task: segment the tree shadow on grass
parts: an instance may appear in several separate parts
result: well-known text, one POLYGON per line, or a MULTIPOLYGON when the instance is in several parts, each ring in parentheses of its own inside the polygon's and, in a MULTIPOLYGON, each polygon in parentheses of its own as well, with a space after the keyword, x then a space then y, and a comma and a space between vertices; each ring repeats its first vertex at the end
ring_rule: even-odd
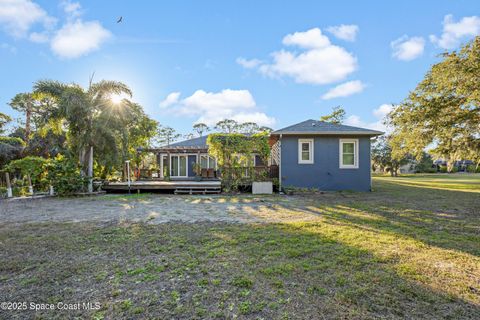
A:
MULTIPOLYGON (((105 318, 231 318, 236 315, 246 319, 263 318, 319 319, 358 318, 416 318, 420 319, 461 318, 476 318, 480 313, 479 306, 443 292, 437 291, 401 276, 391 263, 367 250, 338 241, 336 234, 324 233, 322 224, 228 224, 218 223, 143 225, 107 225, 101 227, 79 223, 75 224, 42 224, 0 229, 0 240, 6 249, 1 252, 0 289, 5 300, 20 301, 31 299, 38 301, 100 301, 103 307, 100 311, 105 318), (28 284, 24 279, 37 279, 28 284)), ((94 315, 95 311, 80 310, 69 312, 47 311, 38 312, 35 316, 53 318, 94 315)), ((14 313, 21 319, 28 313, 14 313)), ((13 315, 3 311, 0 317, 13 315)))
POLYGON ((327 221, 335 221, 360 228, 372 229, 380 232, 387 233, 417 240, 426 244, 446 249, 450 249, 468 253, 480 257, 480 220, 469 220, 459 219, 455 216, 411 209, 405 210, 384 206, 372 208, 364 205, 333 205, 328 206, 306 209, 307 211, 321 216, 327 221))
POLYGON ((370 201, 382 203, 385 205, 392 205, 404 208, 430 210, 435 212, 446 211, 458 215, 459 217, 468 216, 478 219, 480 212, 480 193, 460 190, 451 190, 431 188, 425 186, 408 183, 408 181, 397 180, 393 178, 388 180, 374 180, 373 183, 374 192, 355 196, 358 201, 370 201))

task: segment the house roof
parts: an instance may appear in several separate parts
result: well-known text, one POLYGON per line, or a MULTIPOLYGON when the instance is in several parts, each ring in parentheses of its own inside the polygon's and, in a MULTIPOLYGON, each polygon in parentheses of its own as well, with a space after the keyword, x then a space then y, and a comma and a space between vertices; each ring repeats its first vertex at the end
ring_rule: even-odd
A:
POLYGON ((204 135, 206 136, 203 136, 191 139, 178 142, 170 144, 169 146, 170 148, 183 147, 187 147, 204 148, 208 148, 206 140, 207 142, 208 135, 204 135))
POLYGON ((297 135, 301 134, 316 135, 362 135, 373 136, 382 135, 384 132, 369 129, 350 126, 340 124, 336 124, 310 119, 275 131, 270 134, 275 135, 283 134, 281 135, 297 135))

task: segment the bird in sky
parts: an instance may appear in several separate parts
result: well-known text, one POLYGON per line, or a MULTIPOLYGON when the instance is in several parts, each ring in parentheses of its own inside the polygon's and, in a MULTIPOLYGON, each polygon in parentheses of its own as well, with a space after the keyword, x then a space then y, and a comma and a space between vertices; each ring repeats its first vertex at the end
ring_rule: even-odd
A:
POLYGON ((123 19, 123 18, 124 17, 120 16, 117 21, 117 23, 121 23, 123 19))

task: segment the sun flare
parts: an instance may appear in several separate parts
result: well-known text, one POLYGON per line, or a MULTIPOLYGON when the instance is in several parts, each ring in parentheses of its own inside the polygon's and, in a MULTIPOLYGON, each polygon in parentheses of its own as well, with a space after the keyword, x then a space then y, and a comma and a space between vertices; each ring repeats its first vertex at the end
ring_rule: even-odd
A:
POLYGON ((110 96, 110 99, 112 103, 116 104, 120 104, 123 100, 127 98, 127 96, 123 94, 114 94, 110 96))

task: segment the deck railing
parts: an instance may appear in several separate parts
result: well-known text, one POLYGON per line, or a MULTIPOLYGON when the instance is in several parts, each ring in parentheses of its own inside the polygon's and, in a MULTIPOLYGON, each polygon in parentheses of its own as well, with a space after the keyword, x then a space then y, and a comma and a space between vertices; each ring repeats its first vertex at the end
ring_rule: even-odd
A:
MULTIPOLYGON (((279 169, 278 165, 272 165, 270 166, 264 166, 246 167, 240 168, 239 172, 240 171, 244 177, 250 177, 255 176, 266 175, 266 177, 271 179, 278 178, 279 174, 279 169)), ((155 169, 140 169, 135 176, 137 180, 163 180, 161 173, 161 170, 155 169)), ((200 175, 202 179, 221 178, 221 171, 212 169, 203 169, 200 175)))

